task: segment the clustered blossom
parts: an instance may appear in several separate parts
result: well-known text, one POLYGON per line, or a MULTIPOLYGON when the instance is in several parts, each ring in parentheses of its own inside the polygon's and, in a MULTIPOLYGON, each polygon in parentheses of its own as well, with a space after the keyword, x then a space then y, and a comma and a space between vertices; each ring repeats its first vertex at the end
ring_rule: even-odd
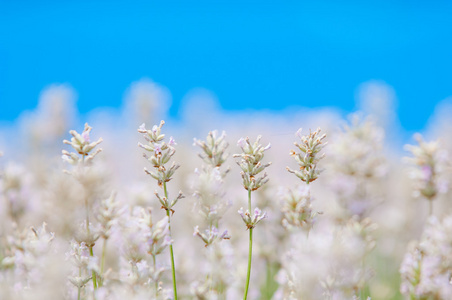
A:
POLYGON ((365 218, 372 209, 380 202, 383 196, 380 185, 385 177, 388 169, 383 149, 384 131, 381 127, 377 126, 373 120, 369 117, 363 118, 358 114, 353 114, 350 119, 350 123, 345 125, 341 131, 336 134, 328 153, 330 173, 330 185, 337 196, 338 202, 344 209, 345 217, 349 217, 355 215, 365 218))
POLYGON ((74 173, 66 171, 79 181, 83 187, 84 191, 84 203, 86 214, 85 221, 81 225, 78 232, 76 232, 74 238, 76 242, 71 243, 72 250, 69 255, 74 260, 81 262, 86 261, 90 263, 83 265, 78 264, 78 270, 74 271, 75 276, 70 276, 69 279, 77 288, 78 295, 87 292, 85 288, 86 283, 91 279, 94 291, 98 288, 97 280, 102 281, 98 263, 98 259, 94 254, 94 246, 100 235, 90 222, 90 210, 91 202, 89 198, 95 198, 97 186, 98 182, 94 181, 92 175, 92 170, 88 168, 88 163, 92 162, 93 158, 102 151, 101 147, 93 151, 103 140, 100 138, 95 142, 91 142, 90 135, 92 128, 86 122, 84 130, 81 135, 74 130, 69 131, 72 136, 71 141, 64 140, 63 143, 70 145, 77 153, 62 150, 64 160, 77 167, 74 173), (85 259, 85 256, 90 258, 85 259), (91 271, 91 276, 88 275, 91 271))
POLYGON ((181 191, 179 191, 178 196, 172 200, 170 200, 166 197, 162 196, 160 196, 156 191, 155 194, 161 204, 163 209, 171 211, 173 214, 174 212, 174 210, 172 208, 179 200, 185 198, 181 191))
POLYGON ((43 223, 41 227, 36 228, 32 227, 23 231, 16 230, 15 234, 5 236, 1 251, 2 257, 0 260, 0 270, 12 269, 15 271, 11 274, 21 275, 15 277, 17 287, 26 288, 31 288, 31 284, 39 283, 40 278, 35 276, 37 273, 42 272, 43 262, 41 261, 48 253, 52 251, 52 243, 55 237, 54 232, 47 232, 46 223, 43 223))
POLYGON ((200 232, 199 230, 199 226, 196 226, 194 230, 194 231, 193 235, 196 236, 200 237, 204 242, 206 247, 210 245, 214 242, 218 240, 226 239, 230 239, 230 235, 229 237, 228 232, 226 229, 223 233, 220 233, 218 229, 214 226, 213 225, 210 229, 206 229, 204 233, 200 232))
POLYGON ((116 193, 112 193, 109 197, 101 202, 101 204, 98 215, 97 214, 97 219, 100 225, 99 233, 104 239, 108 239, 110 236, 112 227, 118 223, 118 218, 124 209, 120 208, 119 203, 116 199, 116 193))
POLYGON ((71 141, 65 140, 62 142, 71 146, 77 153, 69 152, 65 150, 62 151, 62 158, 66 161, 73 165, 77 165, 86 161, 91 161, 102 149, 98 147, 95 152, 91 153, 92 150, 104 140, 101 138, 94 142, 90 142, 90 131, 93 129, 86 122, 84 130, 81 135, 74 130, 71 130, 70 133, 72 136, 71 141), (82 155, 81 159, 77 154, 82 155))
POLYGON ((226 135, 224 131, 219 137, 217 131, 209 132, 205 141, 194 139, 194 145, 200 147, 204 152, 198 156, 206 163, 201 170, 195 168, 195 173, 198 177, 194 184, 194 191, 193 195, 197 198, 196 208, 198 209, 206 224, 207 228, 204 233, 199 233, 199 226, 196 226, 194 236, 200 237, 204 242, 206 247, 210 245, 221 236, 219 240, 224 239, 228 239, 227 231, 220 235, 218 231, 219 222, 221 218, 231 204, 223 199, 225 193, 223 189, 223 179, 229 171, 229 168, 224 171, 221 168, 228 156, 226 152, 228 144, 225 140, 226 135))
MULTIPOLYGON (((194 139, 194 145, 200 146, 204 153, 202 154, 198 154, 200 158, 204 160, 206 164, 214 168, 216 167, 220 168, 226 160, 229 155, 225 152, 229 144, 225 141, 226 133, 223 131, 219 137, 217 131, 210 131, 205 141, 194 139)), ((229 170, 228 168, 223 175, 224 176, 229 170)))
POLYGON ((300 186, 295 189, 289 189, 282 194, 283 202, 281 210, 283 214, 282 224, 286 229, 295 228, 301 228, 309 230, 312 226, 319 212, 313 212, 311 202, 310 190, 309 186, 300 186))
POLYGON ((450 284, 452 275, 452 216, 449 215, 441 221, 434 217, 429 218, 419 243, 415 241, 411 243, 401 265, 400 270, 402 281, 400 288, 401 293, 414 299, 449 299, 452 292, 452 285, 450 284))
POLYGON ((94 247, 96 243, 100 236, 99 232, 97 230, 91 222, 88 226, 87 226, 86 222, 81 222, 78 229, 75 233, 74 239, 79 243, 83 243, 87 246, 90 247, 94 247))
POLYGON ((73 240, 71 242, 71 250, 66 253, 66 258, 72 262, 72 263, 77 269, 72 276, 69 276, 69 280, 73 285, 79 289, 83 288, 92 278, 91 270, 98 273, 97 261, 97 257, 90 256, 89 247, 83 242, 80 243, 73 240))
POLYGON ((166 216, 162 219, 156 223, 153 222, 151 212, 153 211, 149 208, 146 210, 141 208, 141 216, 139 220, 143 225, 147 227, 145 236, 149 247, 148 253, 155 256, 161 253, 168 246, 173 243, 170 236, 168 217, 166 216))
MULTIPOLYGON (((179 167, 174 161, 170 168, 164 167, 170 160, 176 151, 173 146, 177 144, 171 136, 168 142, 164 142, 165 135, 160 132, 165 123, 162 119, 159 126, 154 125, 151 130, 146 129, 144 123, 139 127, 138 132, 143 134, 143 138, 149 143, 145 145, 138 142, 138 146, 146 150, 151 155, 143 154, 143 155, 152 165, 155 169, 155 171, 150 171, 146 168, 144 168, 145 173, 157 180, 159 186, 161 186, 165 183, 171 180, 171 178, 174 173, 179 167)), ((167 209, 171 209, 170 205, 167 209)))
POLYGON ((242 218, 242 219, 245 223, 248 229, 254 228, 261 220, 267 217, 267 213, 262 211, 258 208, 255 209, 253 215, 249 212, 249 210, 244 211, 241 207, 238 212, 242 218))
POLYGON ((270 149, 271 143, 264 147, 259 143, 262 136, 258 136, 255 142, 251 145, 249 138, 240 138, 237 143, 241 148, 243 153, 233 155, 234 158, 241 158, 241 160, 237 163, 242 170, 241 174, 243 181, 243 185, 246 190, 255 191, 263 185, 268 182, 267 174, 264 171, 264 175, 260 177, 256 176, 272 164, 270 163, 263 164, 261 161, 264 156, 264 151, 270 149))
POLYGON ((320 128, 313 132, 310 132, 308 136, 301 135, 301 127, 296 134, 301 140, 301 145, 294 141, 294 145, 298 147, 301 152, 298 153, 293 150, 291 152, 292 157, 293 155, 301 170, 293 170, 288 167, 286 168, 290 173, 294 173, 300 179, 308 184, 313 181, 317 179, 320 172, 317 168, 317 164, 324 156, 324 154, 318 154, 324 147, 328 143, 323 143, 322 140, 326 138, 326 134, 320 135, 320 128))
POLYGON ((130 284, 135 289, 139 289, 142 287, 149 287, 150 282, 154 283, 156 295, 162 296, 163 291, 160 286, 162 274, 167 268, 160 266, 157 262, 157 256, 161 254, 172 242, 170 235, 168 216, 166 216, 157 222, 154 221, 151 208, 134 207, 130 215, 125 215, 121 227, 122 235, 117 237, 120 250, 122 263, 120 273, 121 280, 130 284))
POLYGON ((338 297, 338 299, 345 299, 353 295, 358 296, 359 292, 363 289, 372 276, 372 270, 366 265, 365 260, 366 256, 375 248, 376 244, 374 237, 374 233, 378 226, 368 218, 360 220, 356 216, 347 221, 347 223, 336 232, 332 247, 333 253, 337 258, 329 267, 329 274, 322 282, 325 294, 333 298, 338 297))
POLYGON ((203 152, 197 155, 202 159, 204 163, 201 168, 196 168, 193 184, 193 195, 196 200, 194 207, 201 217, 201 225, 195 226, 193 236, 197 237, 203 242, 206 249, 200 257, 200 261, 204 263, 205 267, 200 267, 201 273, 199 276, 201 280, 193 282, 190 287, 190 292, 194 299, 218 299, 225 295, 231 281, 226 279, 229 273, 225 271, 225 263, 230 262, 224 255, 225 249, 229 244, 220 241, 231 239, 227 230, 219 230, 220 226, 220 221, 226 211, 231 205, 230 201, 225 200, 224 180, 229 171, 229 167, 224 170, 223 166, 228 157, 227 148, 229 146, 225 139, 226 135, 224 130, 220 136, 216 130, 208 133, 205 141, 194 139, 194 146, 199 146, 203 152), (199 230, 200 226, 206 228, 205 230, 199 230))
POLYGON ((28 206, 32 203, 33 197, 31 190, 33 182, 29 172, 21 165, 14 163, 8 163, 5 167, 2 173, 0 173, 0 201, 5 201, 8 214, 14 222, 18 223, 27 209, 28 206))
POLYGON ((441 177, 444 170, 444 166, 449 162, 446 151, 440 147, 439 141, 425 142, 420 134, 416 134, 414 137, 418 144, 417 146, 413 145, 406 145, 405 149, 412 153, 413 157, 409 158, 406 158, 406 161, 417 167, 411 170, 411 176, 415 181, 415 196, 421 196, 431 201, 436 197, 438 193, 443 193, 447 191, 447 182, 441 177))
POLYGON ((224 214, 231 204, 230 202, 223 199, 225 193, 223 185, 224 184, 220 169, 216 167, 212 169, 204 168, 200 171, 199 169, 195 169, 195 174, 198 176, 194 184, 194 190, 193 195, 198 200, 195 205, 200 214, 209 226, 212 224, 217 225, 224 214))

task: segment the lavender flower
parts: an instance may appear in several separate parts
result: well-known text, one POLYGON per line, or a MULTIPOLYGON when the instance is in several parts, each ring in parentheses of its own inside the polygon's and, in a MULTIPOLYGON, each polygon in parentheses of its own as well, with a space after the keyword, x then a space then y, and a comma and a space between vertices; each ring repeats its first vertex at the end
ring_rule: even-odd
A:
POLYGON ((243 185, 245 189, 250 191, 254 191, 258 189, 263 185, 268 182, 267 173, 266 175, 265 171, 263 176, 259 177, 257 175, 263 171, 272 164, 270 163, 263 164, 261 161, 263 159, 265 151, 271 148, 271 144, 269 144, 265 147, 259 144, 261 137, 262 136, 258 136, 255 142, 251 145, 249 138, 240 138, 237 144, 242 148, 242 153, 233 155, 234 158, 241 158, 241 160, 237 163, 242 170, 241 174, 243 181, 243 185))
POLYGON ((443 178, 444 167, 449 164, 448 156, 446 151, 440 147, 439 141, 429 142, 425 142, 420 134, 416 134, 414 137, 418 144, 417 146, 413 145, 405 145, 405 150, 412 152, 413 157, 409 158, 405 158, 405 161, 416 167, 411 170, 411 176, 415 182, 415 196, 420 196, 430 201, 434 200, 438 193, 445 193, 447 190, 447 181, 443 178))
POLYGON ((306 229, 309 231, 312 227, 319 212, 313 212, 311 202, 310 190, 309 186, 303 187, 301 186, 296 189, 291 189, 285 190, 281 192, 281 196, 283 200, 281 209, 283 216, 282 224, 286 229, 297 228, 301 228, 306 229))
POLYGON ((261 220, 266 218, 267 217, 267 213, 262 211, 258 208, 255 209, 253 215, 249 212, 249 210, 244 211, 242 206, 242 208, 240 208, 238 212, 242 218, 242 219, 245 223, 248 229, 254 228, 261 220))
POLYGON ((346 219, 356 215, 363 219, 368 216, 370 211, 374 209, 383 199, 385 189, 381 186, 388 183, 383 181, 387 178, 388 166, 384 153, 384 130, 375 124, 371 117, 363 118, 358 114, 354 114, 350 116, 350 122, 344 125, 343 129, 335 135, 328 152, 329 162, 328 168, 331 170, 329 178, 329 184, 337 197, 338 203, 342 208, 341 213, 343 218, 346 219))
POLYGON ((206 247, 210 245, 217 240, 230 239, 230 236, 228 235, 228 231, 226 230, 222 233, 219 232, 217 228, 213 226, 209 229, 206 229, 204 233, 199 232, 199 226, 194 227, 194 231, 193 235, 195 236, 199 236, 204 242, 206 247))
POLYGON ((242 154, 234 154, 233 157, 242 159, 237 163, 242 170, 241 173, 244 188, 248 191, 248 210, 244 212, 242 207, 238 212, 241 216, 249 232, 249 243, 248 264, 246 281, 245 285, 244 300, 247 300, 250 279, 252 254, 253 232, 254 227, 263 219, 266 217, 266 213, 262 213, 260 209, 256 208, 252 217, 251 213, 252 208, 251 197, 251 193, 258 189, 268 181, 266 172, 263 176, 258 177, 257 175, 270 165, 271 163, 264 164, 261 162, 264 157, 264 152, 272 146, 269 143, 265 148, 259 143, 262 136, 258 136, 255 142, 251 144, 248 137, 246 139, 240 138, 237 144, 242 150, 242 154))
MULTIPOLYGON (((217 131, 210 131, 205 141, 194 139, 194 145, 200 146, 204 153, 198 156, 205 161, 207 165, 211 166, 213 168, 217 167, 221 167, 226 160, 229 155, 225 152, 229 144, 225 141, 226 133, 223 131, 219 137, 217 131)), ((228 168, 223 176, 230 170, 228 168)))
POLYGON ((401 293, 412 299, 448 299, 452 293, 452 287, 450 283, 452 271, 452 216, 449 215, 441 221, 433 216, 429 218, 421 238, 419 242, 413 241, 409 246, 402 263, 400 270, 402 281, 400 288, 401 293))
POLYGON ((84 130, 81 135, 74 130, 71 130, 70 133, 72 136, 71 141, 65 140, 62 142, 71 146, 76 152, 76 153, 71 152, 71 153, 65 150, 62 151, 63 156, 62 157, 63 159, 73 165, 77 165, 81 162, 85 162, 85 156, 87 161, 91 161, 102 149, 98 147, 95 152, 91 153, 92 150, 103 141, 101 137, 96 142, 90 142, 90 131, 93 129, 86 122, 84 130), (81 159, 76 155, 78 154, 82 155, 81 159))
POLYGON ((324 156, 324 154, 319 154, 321 150, 327 145, 321 141, 326 138, 326 134, 320 135, 320 128, 313 132, 310 131, 309 135, 305 136, 301 135, 301 127, 296 134, 301 140, 301 145, 294 141, 294 145, 299 148, 300 152, 298 153, 293 150, 291 151, 291 155, 293 156, 300 167, 300 171, 293 170, 288 167, 286 168, 290 173, 294 173, 300 179, 308 184, 313 181, 317 179, 320 172, 317 168, 317 164, 324 156))
MULTIPOLYGON (((154 125, 151 130, 147 130, 144 123, 138 128, 138 132, 142 133, 148 144, 144 145, 138 142, 138 146, 149 152, 151 156, 144 154, 143 155, 154 167, 156 171, 150 171, 144 168, 144 171, 152 177, 157 180, 158 186, 162 187, 165 195, 161 198, 157 192, 154 193, 162 205, 162 208, 166 210, 168 223, 168 231, 171 231, 170 226, 171 214, 174 213, 173 207, 180 199, 184 198, 183 194, 180 191, 176 198, 172 200, 169 199, 166 183, 171 180, 173 173, 180 167, 174 162, 168 170, 165 166, 170 160, 177 150, 172 146, 176 144, 172 136, 167 144, 164 140, 165 135, 160 132, 165 122, 162 120, 159 126, 154 125)), ((174 298, 177 300, 177 295, 176 274, 172 242, 168 243, 170 250, 173 285, 174 298)))

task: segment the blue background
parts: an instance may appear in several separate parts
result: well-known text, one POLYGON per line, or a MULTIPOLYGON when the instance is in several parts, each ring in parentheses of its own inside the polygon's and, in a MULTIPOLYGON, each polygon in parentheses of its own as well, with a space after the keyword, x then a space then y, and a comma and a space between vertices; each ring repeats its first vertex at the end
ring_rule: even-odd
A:
POLYGON ((223 108, 227 110, 258 109, 281 110, 289 106, 319 107, 333 106, 345 111, 355 110, 355 92, 360 84, 371 79, 383 80, 394 88, 398 101, 398 116, 403 127, 408 130, 422 129, 438 102, 452 95, 452 4, 445 1, 308 1, 243 2, 235 1, 0 1, 0 120, 14 120, 23 110, 35 108, 41 89, 52 83, 70 83, 78 93, 78 108, 83 114, 98 106, 120 107, 126 88, 134 81, 147 77, 167 87, 172 95, 171 115, 177 117, 183 96, 192 88, 203 87, 216 94, 223 108))

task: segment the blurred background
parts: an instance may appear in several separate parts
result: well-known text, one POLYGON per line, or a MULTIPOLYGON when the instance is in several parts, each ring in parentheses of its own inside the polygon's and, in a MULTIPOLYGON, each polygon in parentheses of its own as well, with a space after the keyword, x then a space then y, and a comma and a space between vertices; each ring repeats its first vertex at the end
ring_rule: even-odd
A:
POLYGON ((401 129, 410 133, 426 128, 438 104, 452 95, 452 57, 449 52, 452 45, 452 4, 448 1, 320 1, 281 1, 277 4, 267 1, 112 1, 2 1, 0 5, 0 121, 7 125, 26 111, 37 107, 41 92, 52 84, 64 84, 69 87, 77 109, 83 115, 101 107, 111 111, 121 108, 132 84, 146 78, 165 88, 165 106, 170 117, 180 120, 194 98, 210 98, 221 111, 236 112, 253 110, 284 114, 303 109, 331 108, 343 116, 357 109, 363 109, 360 98, 371 95, 391 101, 384 106, 392 110, 401 129), (379 88, 369 88, 369 83, 376 83, 379 88))

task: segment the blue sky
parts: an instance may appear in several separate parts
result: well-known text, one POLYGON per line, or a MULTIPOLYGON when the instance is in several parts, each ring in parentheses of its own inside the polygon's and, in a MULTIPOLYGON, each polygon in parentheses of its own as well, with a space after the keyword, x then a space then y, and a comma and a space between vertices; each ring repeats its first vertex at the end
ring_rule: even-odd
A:
POLYGON ((282 110, 291 106, 315 107, 334 106, 345 112, 355 110, 355 91, 361 83, 374 79, 384 81, 394 88, 398 101, 398 113, 402 126, 409 131, 422 129, 438 102, 452 95, 452 3, 444 1, 277 1, 273 3, 262 1, 23 1, 0 1, 0 120, 14 120, 23 110, 35 108, 41 89, 53 83, 70 83, 78 93, 78 108, 83 114, 98 106, 119 107, 128 85, 146 76, 167 87, 172 95, 171 115, 177 116, 184 96, 193 88, 202 87, 216 94, 222 107, 227 110, 258 109, 282 110))

